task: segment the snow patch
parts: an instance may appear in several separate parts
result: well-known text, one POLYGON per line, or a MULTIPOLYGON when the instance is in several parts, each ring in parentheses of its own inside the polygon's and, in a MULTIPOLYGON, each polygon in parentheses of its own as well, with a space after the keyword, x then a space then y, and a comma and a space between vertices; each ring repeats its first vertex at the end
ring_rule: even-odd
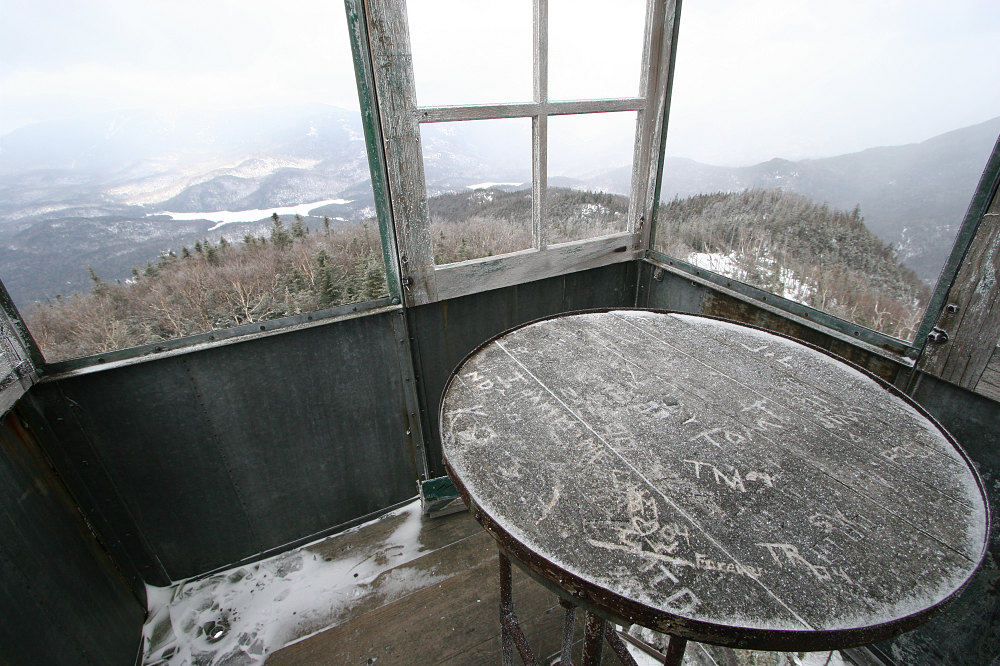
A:
POLYGON ((474 190, 481 189, 487 189, 497 187, 519 187, 524 184, 521 182, 484 182, 479 184, 467 185, 466 189, 474 190))
POLYGON ((313 209, 328 205, 342 205, 351 203, 351 200, 339 199, 330 199, 309 203, 264 209, 257 209, 238 211, 217 211, 186 213, 166 211, 147 213, 146 217, 157 215, 165 215, 171 217, 175 221, 209 220, 217 223, 208 230, 213 231, 226 224, 245 222, 255 222, 269 217, 276 212, 279 216, 294 215, 308 216, 313 209))
MULTIPOLYGON (((781 289, 776 294, 789 300, 808 305, 810 299, 816 292, 816 286, 797 278, 794 272, 786 268, 776 266, 777 262, 773 258, 765 256, 756 257, 758 271, 761 268, 773 274, 777 271, 777 276, 781 289)), ((751 285, 756 286, 748 271, 740 260, 732 254, 694 252, 688 255, 687 261, 692 264, 751 285)))
POLYGON ((397 598, 409 592, 435 583, 442 578, 418 569, 399 567, 419 557, 425 549, 420 545, 421 509, 418 499, 378 520, 398 520, 399 524, 381 543, 355 550, 348 547, 334 557, 323 554, 331 550, 316 547, 324 539, 249 565, 236 567, 205 578, 184 580, 165 588, 147 586, 149 613, 143 632, 145 649, 143 663, 156 666, 200 664, 205 666, 237 663, 247 666, 264 663, 268 655, 290 643, 297 642, 339 623, 351 606, 362 602, 366 597, 397 598))

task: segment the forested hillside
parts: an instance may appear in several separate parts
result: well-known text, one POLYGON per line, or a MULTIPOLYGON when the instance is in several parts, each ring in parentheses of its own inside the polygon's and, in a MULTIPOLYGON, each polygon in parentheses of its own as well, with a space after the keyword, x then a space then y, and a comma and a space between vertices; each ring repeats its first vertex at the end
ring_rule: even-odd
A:
MULTIPOLYGON (((435 263, 443 264, 522 250, 532 247, 531 221, 532 203, 530 190, 503 191, 496 188, 476 191, 444 194, 429 199, 428 203, 435 248, 435 263)), ((627 197, 601 192, 578 191, 565 188, 548 188, 547 193, 547 208, 546 243, 550 245, 625 231, 629 204, 627 197)))
MULTIPOLYGON (((387 295, 376 222, 325 224, 311 230, 300 216, 288 225, 275 213, 269 235, 248 235, 238 242, 204 240, 170 252, 134 272, 127 282, 107 281, 92 271, 90 291, 39 304, 29 314, 29 326, 48 360, 54 361, 293 315, 387 295)), ((750 190, 738 193, 719 193, 677 199, 660 207, 657 248, 671 255, 899 337, 909 337, 927 300, 927 288, 898 261, 894 251, 867 230, 859 211, 839 211, 794 194, 773 190, 750 190)), ((440 264, 531 248, 531 191, 490 189, 440 195, 429 200, 436 261, 440 264)), ((624 230, 628 200, 617 195, 552 188, 549 193, 548 243, 552 244, 624 230)))
POLYGON ((893 247, 881 241, 866 227, 858 207, 849 212, 834 209, 803 196, 779 190, 752 190, 735 193, 704 194, 671 201, 659 209, 656 249, 673 256, 899 338, 909 339, 920 321, 930 290, 912 270, 902 265, 893 247))
POLYGON ((311 232, 300 218, 288 226, 276 215, 268 237, 247 236, 239 243, 199 241, 192 247, 170 252, 142 269, 133 269, 132 278, 125 282, 106 282, 92 272, 90 293, 73 295, 36 306, 28 317, 30 329, 48 361, 65 359, 278 318, 387 295, 378 228, 367 223, 331 226, 328 219, 323 229, 311 232))

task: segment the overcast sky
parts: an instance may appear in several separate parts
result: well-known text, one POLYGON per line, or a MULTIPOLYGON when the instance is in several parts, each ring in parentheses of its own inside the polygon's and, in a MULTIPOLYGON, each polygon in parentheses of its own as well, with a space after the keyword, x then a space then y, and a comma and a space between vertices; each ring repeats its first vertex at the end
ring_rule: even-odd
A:
MULTIPOLYGON (((1000 3, 996 0, 771 0, 689 0, 684 2, 669 137, 669 153, 717 164, 747 164, 779 156, 793 159, 838 154, 873 146, 913 142, 1000 115, 996 46, 1000 41, 1000 3)), ((82 0, 0 0, 6 31, 0 43, 0 135, 23 124, 84 112, 131 108, 212 108, 320 102, 356 109, 357 101, 342 4, 336 0, 82 0)), ((515 101, 531 95, 531 2, 410 0, 419 103, 515 101), (447 41, 461 34, 462 43, 447 41)), ((606 2, 551 0, 551 97, 630 95, 636 86, 644 2, 618 0, 611 15, 606 2)))

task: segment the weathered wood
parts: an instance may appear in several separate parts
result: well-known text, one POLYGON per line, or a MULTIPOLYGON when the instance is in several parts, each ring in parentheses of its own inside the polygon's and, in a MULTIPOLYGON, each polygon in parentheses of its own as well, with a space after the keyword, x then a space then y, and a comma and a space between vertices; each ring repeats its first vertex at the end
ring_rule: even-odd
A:
MULTIPOLYGON (((545 251, 547 244, 547 236, 545 226, 547 218, 548 130, 548 114, 542 109, 534 114, 532 120, 532 230, 533 249, 545 251)), ((545 105, 548 101, 548 0, 534 0, 533 7, 533 98, 536 105, 545 105)))
POLYGON ((367 19, 375 86, 379 110, 394 224, 404 298, 407 305, 437 301, 434 277, 434 260, 424 175, 420 132, 416 114, 416 96, 408 28, 404 4, 396 0, 369 0, 367 19))
POLYGON ((647 59, 643 81, 645 88, 642 93, 648 101, 647 107, 640 114, 642 125, 642 155, 637 151, 637 164, 633 164, 633 184, 638 179, 644 189, 642 203, 640 215, 635 228, 638 232, 637 245, 647 250, 651 249, 655 232, 654 227, 660 196, 666 137, 676 51, 679 17, 679 0, 650 0, 648 11, 647 44, 644 49, 647 59))
POLYGON ((518 103, 483 105, 458 105, 452 106, 418 107, 417 116, 420 123, 431 123, 523 117, 531 117, 541 115, 567 115, 610 112, 640 111, 646 107, 646 100, 642 98, 609 98, 596 100, 581 100, 534 103, 518 103))
POLYGON ((548 0, 536 0, 534 10, 534 99, 533 103, 422 107, 417 106, 404 4, 398 0, 372 0, 368 4, 368 28, 384 146, 405 301, 411 306, 548 277, 564 272, 614 263, 639 257, 644 252, 653 210, 665 119, 664 95, 668 94, 675 33, 676 0, 648 0, 646 34, 639 97, 549 102, 548 97, 548 0), (471 263, 464 268, 434 266, 419 128, 420 123, 460 121, 530 116, 533 128, 532 229, 534 250, 541 251, 530 257, 522 252, 471 263), (625 251, 601 238, 549 249, 546 237, 546 214, 548 117, 552 115, 637 111, 633 172, 625 251))
POLYGON ((951 438, 900 393, 835 358, 791 340, 743 326, 700 317, 638 311, 610 311, 552 318, 511 331, 481 348, 456 371, 441 403, 443 452, 456 482, 488 529, 532 569, 611 617, 632 620, 691 639, 742 647, 809 649, 862 644, 916 625, 964 586, 983 557, 988 523, 981 483, 951 438))
POLYGON ((994 348, 991 358, 983 372, 977 385, 975 390, 982 395, 996 401, 1000 402, 1000 346, 994 348))
MULTIPOLYGON (((918 365, 919 369, 970 390, 977 391, 980 380, 994 352, 1000 333, 1000 193, 995 182, 983 182, 980 187, 989 186, 993 188, 991 202, 982 219, 945 300, 946 305, 936 325, 948 335, 948 342, 928 342, 918 365)), ((1000 146, 999 142, 990 161, 996 161, 1000 146)), ((987 382, 982 388, 990 393, 991 384, 987 382)))
POLYGON ((18 315, 17 311, 4 286, 0 283, 0 415, 7 412, 35 381, 35 367, 30 359, 39 353, 18 315), (33 347, 35 354, 30 352, 33 347))
POLYGON ((586 269, 639 258, 640 254, 632 249, 632 234, 625 233, 550 246, 542 250, 531 250, 436 267, 439 299, 446 299, 552 277, 586 269))
MULTIPOLYGON (((499 645, 492 637, 499 636, 498 593, 496 582, 497 560, 493 558, 482 562, 433 586, 359 616, 351 621, 279 650, 269 657, 268 665, 315 663, 332 664, 419 664, 452 662, 458 664, 498 663, 499 645)), ((529 641, 536 645, 542 655, 557 651, 562 615, 553 595, 514 568, 514 590, 515 602, 529 641)))
POLYGON ((388 182, 381 130, 378 120, 378 110, 376 106, 375 84, 365 16, 364 0, 345 0, 345 8, 358 91, 360 109, 375 205, 386 275, 388 294, 394 298, 402 300, 397 245, 388 190, 388 182))

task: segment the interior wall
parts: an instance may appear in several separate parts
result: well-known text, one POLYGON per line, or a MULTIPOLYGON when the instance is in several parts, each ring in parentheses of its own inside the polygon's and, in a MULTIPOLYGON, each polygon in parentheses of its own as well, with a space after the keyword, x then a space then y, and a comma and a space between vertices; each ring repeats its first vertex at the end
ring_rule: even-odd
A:
POLYGON ((29 419, 86 513, 134 581, 160 585, 203 573, 344 526, 416 495, 416 462, 404 394, 413 384, 404 380, 400 353, 406 346, 401 309, 327 323, 41 383, 22 400, 29 419))
POLYGON ((69 494, 50 468, 30 431, 26 430, 15 413, 9 411, 0 424, 0 529, 3 535, 0 546, 0 664, 133 664, 140 647, 140 632, 145 614, 144 601, 132 594, 124 577, 112 564, 109 556, 96 542, 69 494))

